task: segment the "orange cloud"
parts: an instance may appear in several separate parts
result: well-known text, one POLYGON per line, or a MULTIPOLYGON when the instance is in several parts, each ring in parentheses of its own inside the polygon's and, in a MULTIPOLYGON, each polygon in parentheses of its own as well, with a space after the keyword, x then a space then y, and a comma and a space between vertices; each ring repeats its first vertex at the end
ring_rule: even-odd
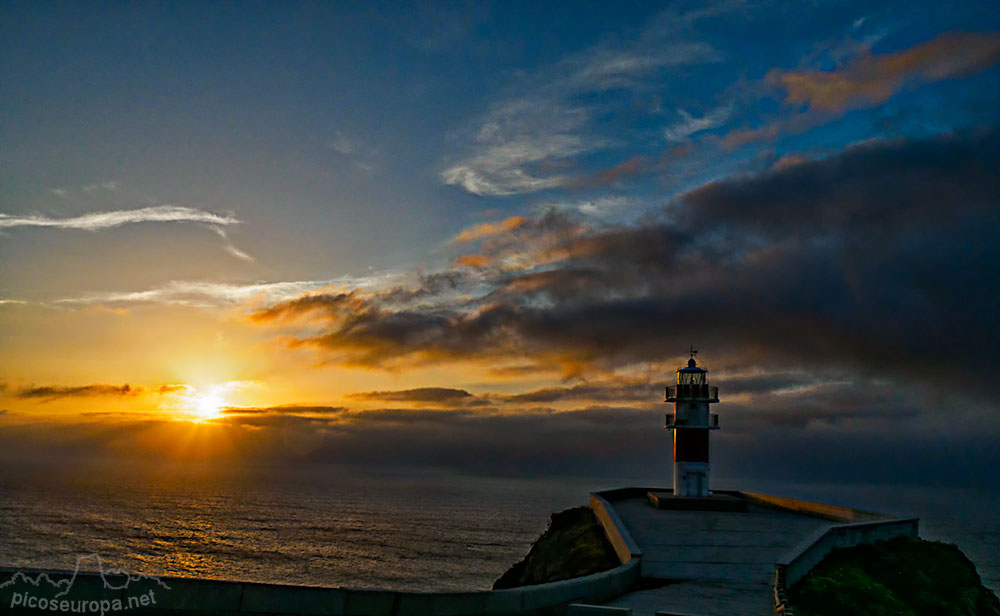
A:
POLYGON ((468 255, 463 255, 456 258, 453 263, 457 266, 463 266, 473 268, 480 268, 485 267, 494 262, 493 258, 487 255, 481 254, 470 254, 468 255))
POLYGON ((494 237, 516 229, 524 225, 527 221, 523 216, 514 216, 499 222, 487 223, 483 223, 466 229, 456 236, 454 242, 470 242, 485 238, 494 237))
POLYGON ((97 311, 120 316, 127 316, 131 314, 130 310, 126 308, 113 308, 105 306, 97 306, 97 311))
POLYGON ((640 175, 648 170, 650 163, 646 156, 634 156, 606 169, 578 178, 571 183, 570 187, 575 188, 597 187, 617 184, 624 179, 640 175))
POLYGON ((160 386, 157 390, 157 394, 166 394, 179 392, 184 391, 188 391, 191 387, 185 384, 165 384, 160 386))
POLYGON ((338 312, 346 310, 362 310, 366 304, 365 300, 358 297, 352 291, 341 293, 321 293, 305 295, 293 300, 279 303, 260 310, 250 315, 250 319, 255 322, 270 321, 291 315, 296 316, 311 312, 338 312))
POLYGON ((1000 60, 1000 33, 945 33, 931 40, 900 51, 884 54, 863 54, 838 71, 783 72, 775 70, 768 73, 767 81, 786 90, 786 102, 806 106, 811 110, 840 113, 849 109, 882 104, 909 82, 930 82, 973 74, 984 70, 1000 60))
POLYGON ((829 121, 852 109, 876 106, 886 101, 908 84, 933 82, 949 78, 967 76, 984 70, 1000 61, 1000 33, 945 33, 931 40, 900 51, 882 54, 863 53, 838 70, 786 72, 774 69, 764 78, 769 85, 785 90, 785 103, 807 107, 804 111, 761 127, 732 131, 721 140, 724 147, 733 148, 750 142, 771 140, 783 133, 799 133, 829 121))
POLYGON ((796 166, 813 160, 797 154, 786 154, 776 161, 771 168, 774 170, 780 170, 796 166))
POLYGON ((748 143, 761 140, 773 139, 788 126, 788 122, 781 122, 754 129, 740 130, 732 131, 725 136, 722 141, 724 147, 728 149, 733 148, 748 143))
POLYGON ((608 186, 616 184, 624 180, 663 170, 671 161, 690 154, 693 149, 691 143, 676 146, 658 157, 634 156, 618 163, 612 167, 581 176, 567 183, 567 188, 588 188, 608 186))

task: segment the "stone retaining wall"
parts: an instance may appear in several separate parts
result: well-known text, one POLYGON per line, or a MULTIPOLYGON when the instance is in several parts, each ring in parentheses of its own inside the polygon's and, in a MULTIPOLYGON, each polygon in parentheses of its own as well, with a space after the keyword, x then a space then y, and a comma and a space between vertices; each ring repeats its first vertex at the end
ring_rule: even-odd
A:
POLYGON ((905 519, 883 519, 876 521, 852 523, 836 525, 818 531, 785 554, 776 564, 774 590, 775 616, 795 616, 787 604, 787 589, 803 578, 834 549, 869 544, 902 536, 917 538, 919 520, 914 518, 905 519))
POLYGON ((743 491, 729 493, 739 495, 748 502, 755 505, 808 515, 845 523, 875 521, 893 519, 892 516, 846 507, 830 505, 797 499, 743 491))
MULTIPOLYGON (((484 616, 507 614, 564 614, 570 602, 603 602, 624 594, 634 585, 639 575, 639 562, 637 558, 608 571, 563 581, 504 590, 445 593, 429 593, 313 587, 166 577, 136 581, 121 589, 108 588, 98 573, 78 573, 69 593, 55 598, 61 589, 38 577, 43 572, 54 582, 71 579, 72 572, 48 572, 25 570, 19 583, 0 589, 0 611, 16 614, 49 615, 74 612, 50 607, 53 602, 66 601, 70 608, 83 602, 93 602, 98 610, 86 608, 75 613, 99 614, 103 611, 104 616, 147 614, 169 616, 293 614, 297 615, 354 616, 484 616), (138 605, 138 599, 151 592, 152 599, 138 605), (125 609, 113 610, 115 599, 125 609), (14 606, 16 593, 20 593, 20 603, 14 606), (133 608, 128 608, 130 600, 137 602, 133 608), (38 607, 43 598, 46 607, 38 607)), ((0 569, 0 583, 10 579, 18 569, 0 569)))
POLYGON ((641 551, 623 523, 609 503, 605 496, 613 496, 616 492, 590 493, 590 507, 601 524, 609 541, 615 550, 620 562, 624 564, 641 558, 641 551))

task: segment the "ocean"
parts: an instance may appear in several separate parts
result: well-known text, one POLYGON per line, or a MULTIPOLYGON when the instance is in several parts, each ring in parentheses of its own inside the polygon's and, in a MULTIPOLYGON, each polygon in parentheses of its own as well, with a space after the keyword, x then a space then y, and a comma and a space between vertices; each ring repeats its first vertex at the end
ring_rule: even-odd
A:
MULTIPOLYGON (((443 473, 355 473, 314 468, 293 473, 239 469, 208 470, 194 467, 165 467, 155 471, 117 467, 50 471, 0 468, 0 566, 73 570, 78 557, 99 554, 105 568, 120 567, 136 573, 296 584, 429 591, 485 590, 512 564, 520 559, 546 527, 551 512, 586 503, 590 490, 627 485, 663 485, 667 482, 634 479, 472 477, 443 473)), ((786 485, 744 482, 740 488, 921 517, 923 537, 955 543, 976 563, 985 582, 997 593, 1000 584, 1000 495, 972 490, 943 491, 910 487, 786 485)))

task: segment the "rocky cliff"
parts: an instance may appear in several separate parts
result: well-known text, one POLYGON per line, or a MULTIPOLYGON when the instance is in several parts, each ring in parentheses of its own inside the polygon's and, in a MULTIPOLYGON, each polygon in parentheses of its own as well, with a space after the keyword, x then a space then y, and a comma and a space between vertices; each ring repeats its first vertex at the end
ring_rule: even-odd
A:
POLYGON ((841 616, 845 614, 863 614, 873 616, 1000 616, 1000 602, 990 590, 984 587, 973 563, 954 545, 902 537, 892 540, 833 551, 789 592, 789 602, 796 616, 841 616))
POLYGON ((494 590, 558 581, 591 574, 617 567, 620 563, 601 526, 590 509, 586 507, 579 507, 552 514, 548 529, 535 541, 525 558, 514 565, 493 584, 494 590))

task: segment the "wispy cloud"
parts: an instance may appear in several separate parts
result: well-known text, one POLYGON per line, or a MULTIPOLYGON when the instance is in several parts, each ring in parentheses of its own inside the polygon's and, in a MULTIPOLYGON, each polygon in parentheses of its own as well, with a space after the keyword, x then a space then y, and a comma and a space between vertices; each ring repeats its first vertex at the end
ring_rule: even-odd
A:
POLYGON ((459 186, 472 194, 494 196, 529 193, 578 183, 573 167, 576 159, 584 155, 622 145, 617 129, 603 124, 615 109, 632 109, 630 96, 608 98, 602 94, 611 90, 643 91, 662 82, 669 71, 680 67, 721 60, 721 54, 705 42, 685 40, 686 30, 696 21, 715 12, 695 11, 681 14, 668 13, 655 20, 633 40, 626 43, 603 41, 584 51, 544 67, 521 79, 515 92, 498 100, 464 135, 471 143, 471 150, 465 158, 448 166, 440 173, 443 183, 459 186))
POLYGON ((341 154, 347 156, 353 154, 356 149, 355 143, 343 133, 337 130, 335 137, 329 144, 332 149, 341 154))
POLYGON ((768 75, 767 81, 786 90, 786 102, 797 105, 806 105, 809 109, 830 112, 842 112, 851 108, 875 105, 884 102, 908 83, 930 82, 979 72, 1000 61, 1000 33, 987 34, 955 32, 943 34, 931 40, 897 52, 882 54, 862 54, 838 71, 804 71, 790 72, 774 71, 768 75))
POLYGON ((927 41, 891 53, 870 53, 870 44, 875 38, 847 47, 854 55, 843 61, 843 65, 835 70, 802 69, 796 70, 771 69, 764 81, 785 103, 786 113, 767 124, 753 128, 731 131, 723 140, 724 145, 732 147, 755 141, 769 140, 785 134, 801 133, 841 117, 850 110, 878 107, 907 88, 952 78, 967 77, 981 72, 1000 62, 1000 33, 947 32, 927 41))
POLYGON ((606 187, 619 184, 627 180, 665 169, 674 161, 688 155, 691 151, 691 144, 681 144, 657 155, 632 155, 609 167, 586 172, 579 174, 566 184, 566 188, 595 188, 606 187))
POLYGON ((357 289, 368 289, 388 285, 398 274, 384 273, 366 277, 343 277, 334 279, 311 281, 258 282, 242 284, 193 281, 174 281, 149 289, 138 291, 95 292, 78 297, 65 298, 55 301, 60 304, 85 305, 130 304, 165 304, 207 308, 238 305, 247 302, 262 305, 289 300, 318 290, 348 286, 357 289))
POLYGON ((340 416, 349 414, 350 410, 345 407, 319 406, 288 405, 272 407, 228 407, 220 411, 223 416, 248 415, 289 416, 306 417, 318 415, 323 416, 340 416))
POLYGON ((545 202, 539 207, 560 210, 576 211, 588 217, 604 220, 620 220, 650 207, 650 203, 642 199, 621 195, 614 195, 573 201, 565 201, 545 202))
POLYGON ((424 387, 413 389, 404 390, 360 392, 346 395, 350 399, 390 402, 410 402, 420 405, 427 404, 446 405, 463 404, 482 401, 467 391, 463 389, 436 387, 424 387))
POLYGON ((214 225, 210 225, 210 228, 220 236, 224 241, 224 249, 230 254, 235 257, 245 261, 255 261, 254 257, 239 249, 233 244, 225 230, 222 228, 214 225))
POLYGON ((379 169, 381 156, 379 150, 371 144, 356 136, 349 135, 339 130, 334 133, 333 137, 323 143, 324 147, 336 153, 345 160, 352 162, 355 167, 363 172, 370 173, 379 169))
POLYGON ((0 213, 0 229, 22 227, 42 227, 94 231, 112 228, 124 225, 148 222, 192 222, 223 226, 241 223, 234 215, 214 213, 184 206, 168 205, 156 205, 137 209, 94 212, 67 218, 54 218, 42 215, 14 216, 0 213))
POLYGON ((512 99, 496 105, 481 121, 479 127, 472 136, 473 147, 477 152, 465 160, 444 170, 441 177, 446 184, 460 186, 470 193, 495 196, 534 192, 563 185, 569 177, 560 161, 602 147, 605 143, 594 135, 584 139, 585 128, 589 121, 589 111, 585 108, 561 103, 556 96, 543 94, 512 99))
POLYGON ((112 180, 105 181, 88 184, 82 187, 83 192, 92 193, 97 191, 118 192, 121 190, 121 186, 119 182, 112 180))
POLYGON ((677 114, 680 120, 664 129, 664 136, 669 141, 682 141, 691 135, 706 130, 717 127, 727 120, 731 112, 731 107, 720 107, 710 111, 701 117, 695 117, 683 109, 678 109, 677 114))
MULTIPOLYGON (((235 257, 245 261, 254 261, 253 257, 235 246, 223 227, 242 222, 232 214, 220 214, 183 206, 169 205, 158 205, 135 209, 100 211, 64 218, 55 218, 43 215, 14 216, 0 213, 0 229, 11 229, 21 227, 39 227, 89 231, 93 232, 137 223, 199 223, 209 228, 223 239, 226 252, 235 257)), ((117 190, 117 183, 106 183, 84 186, 84 190, 91 189, 117 190)))
POLYGON ((140 393, 142 389, 125 384, 120 386, 101 384, 92 384, 80 386, 37 386, 27 387, 17 390, 13 396, 19 399, 44 399, 48 400, 60 398, 81 397, 116 396, 126 396, 140 393))
POLYGON ((524 225, 527 221, 523 216, 513 216, 497 222, 490 222, 478 224, 468 228, 459 233, 454 239, 455 242, 460 243, 470 242, 505 234, 518 228, 524 225))

